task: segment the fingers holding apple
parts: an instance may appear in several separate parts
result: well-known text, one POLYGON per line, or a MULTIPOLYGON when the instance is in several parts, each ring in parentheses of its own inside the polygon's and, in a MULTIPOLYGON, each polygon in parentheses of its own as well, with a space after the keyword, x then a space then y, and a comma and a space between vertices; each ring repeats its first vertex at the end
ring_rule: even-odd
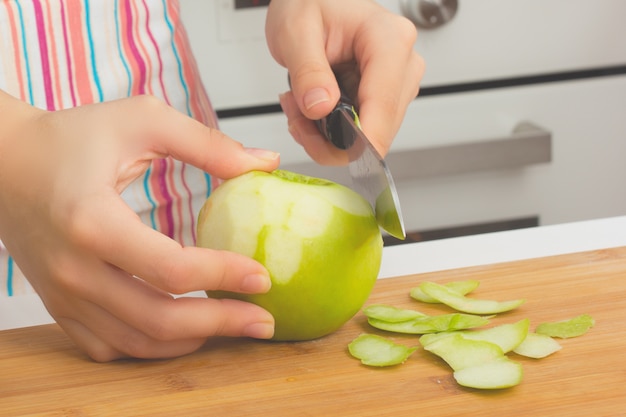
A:
POLYGON ((270 173, 254 171, 225 182, 208 198, 199 215, 197 246, 236 252, 257 260, 268 269, 273 287, 265 294, 245 294, 221 291, 208 291, 210 297, 239 299, 257 304, 272 313, 276 321, 274 340, 304 340, 317 338, 337 330, 358 311, 369 296, 378 275, 382 254, 382 237, 371 207, 361 196, 348 188, 329 181, 279 170, 270 173))

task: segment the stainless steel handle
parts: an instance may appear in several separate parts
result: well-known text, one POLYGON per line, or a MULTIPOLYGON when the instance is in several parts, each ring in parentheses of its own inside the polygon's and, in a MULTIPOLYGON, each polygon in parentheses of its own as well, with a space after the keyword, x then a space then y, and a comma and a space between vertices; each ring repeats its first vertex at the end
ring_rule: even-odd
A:
MULTIPOLYGON (((430 178, 438 176, 457 175, 474 172, 520 168, 531 165, 550 162, 552 158, 552 135, 550 131, 531 122, 524 121, 515 126, 511 135, 472 142, 435 147, 391 152, 385 159, 396 181, 430 178)), ((283 168, 306 174, 330 179, 350 186, 350 180, 345 167, 323 167, 313 163, 287 164, 283 168)))
POLYGON ((419 28, 431 29, 439 27, 447 23, 455 16, 458 9, 458 0, 400 0, 400 5, 403 15, 411 20, 419 28))
POLYGON ((509 136, 453 145, 390 153, 387 157, 387 162, 396 180, 407 179, 425 178, 448 175, 455 175, 473 172, 506 169, 513 169, 535 164, 550 162, 552 157, 552 136, 551 132, 531 122, 524 121, 519 123, 509 136))

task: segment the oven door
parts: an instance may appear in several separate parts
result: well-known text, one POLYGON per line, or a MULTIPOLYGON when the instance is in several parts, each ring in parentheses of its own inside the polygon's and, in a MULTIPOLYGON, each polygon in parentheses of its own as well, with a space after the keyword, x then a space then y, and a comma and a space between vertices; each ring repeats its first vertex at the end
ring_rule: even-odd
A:
MULTIPOLYGON (((397 183, 406 225, 412 239, 423 239, 626 214, 626 195, 624 191, 626 143, 626 29, 621 18, 626 15, 626 2, 619 0, 584 1, 580 0, 459 0, 455 16, 437 28, 420 29, 416 48, 428 63, 419 98, 412 103, 387 159, 397 183)), ((277 95, 287 89, 286 71, 271 60, 263 36, 265 8, 235 9, 235 1, 195 2, 182 0, 182 11, 204 80, 221 119, 222 130, 249 146, 265 147, 280 151, 284 168, 346 181, 346 170, 317 167, 287 133, 285 120, 277 103, 277 95)), ((386 0, 379 3, 398 13, 407 13, 406 5, 420 2, 386 0)))

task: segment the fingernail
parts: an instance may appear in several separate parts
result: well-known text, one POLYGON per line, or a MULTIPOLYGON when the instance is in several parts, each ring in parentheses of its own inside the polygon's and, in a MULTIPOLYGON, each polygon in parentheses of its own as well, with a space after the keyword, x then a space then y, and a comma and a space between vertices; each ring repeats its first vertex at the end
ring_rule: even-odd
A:
POLYGON ((316 105, 322 103, 330 101, 330 97, 326 89, 317 87, 319 88, 314 88, 308 91, 304 96, 304 103, 306 110, 310 109, 316 105))
POLYGON ((291 135, 298 144, 302 145, 301 135, 300 132, 295 125, 296 124, 289 124, 288 126, 288 130, 291 135))
POLYGON ((288 95, 293 93, 289 92, 284 92, 286 93, 279 94, 279 102, 282 110, 285 115, 289 119, 295 116, 296 114, 294 111, 294 104, 296 103, 290 103, 291 100, 289 99, 288 95))
POLYGON ((274 334, 274 324, 267 322, 256 322, 258 323, 253 323, 244 328, 243 332, 244 336, 260 339, 267 339, 271 338, 274 334))
POLYGON ((252 274, 245 277, 241 283, 240 290, 247 293, 265 293, 270 290, 271 286, 271 280, 268 276, 260 274, 252 274))
POLYGON ((282 93, 280 94, 279 95, 279 103, 284 113, 286 113, 286 94, 288 93, 282 93))
POLYGON ((274 161, 279 158, 280 154, 276 152, 268 150, 256 148, 245 148, 245 152, 246 152, 251 155, 260 159, 268 161, 274 161))

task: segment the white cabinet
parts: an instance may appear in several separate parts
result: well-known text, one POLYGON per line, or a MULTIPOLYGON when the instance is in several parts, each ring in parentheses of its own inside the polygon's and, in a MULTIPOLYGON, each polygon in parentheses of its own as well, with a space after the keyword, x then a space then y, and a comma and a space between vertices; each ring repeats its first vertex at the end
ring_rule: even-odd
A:
POLYGON ((507 134, 521 121, 532 121, 552 133, 552 149, 551 162, 521 167, 421 179, 399 181, 399 191, 408 230, 429 229, 453 225, 477 223, 537 215, 542 225, 626 214, 626 80, 625 76, 459 94, 459 98, 439 96, 419 99, 414 103, 415 110, 402 128, 395 143, 394 152, 405 152, 411 149, 434 146, 451 141, 472 143, 507 134))
MULTIPOLYGON (((424 86, 440 85, 481 80, 488 80, 626 64, 626 1, 616 0, 458 0, 458 11, 451 21, 434 30, 419 30, 416 48, 424 57, 427 63, 427 69, 423 82, 424 86)), ((381 4, 400 14, 400 0, 378 0, 381 4)))
MULTIPOLYGON (((551 162, 451 175, 411 178, 420 167, 403 166, 401 170, 390 162, 390 168, 395 176, 407 230, 424 230, 534 216, 538 216, 541 224, 549 224, 626 214, 626 75, 603 78, 419 98, 413 104, 395 141, 388 160, 393 161, 394 155, 459 144, 479 145, 494 138, 506 138, 520 122, 530 121, 552 133, 551 162)), ((284 115, 261 115, 223 120, 222 129, 232 136, 243 140, 249 145, 280 149, 283 161, 286 166, 308 162, 308 157, 284 130, 284 115)), ((312 164, 308 168, 324 172, 312 164)))
MULTIPOLYGON (((428 63, 422 86, 427 87, 469 82, 626 64, 626 1, 620 0, 459 0, 458 11, 453 19, 442 27, 432 30, 419 30, 416 48, 428 63)), ((186 24, 202 75, 217 110, 277 103, 277 95, 288 89, 285 70, 273 61, 267 49, 264 36, 265 8, 234 10, 235 0, 180 0, 181 12, 186 24)), ((400 14, 400 0, 377 0, 380 4, 400 14)))
MULTIPOLYGON (((422 86, 425 94, 412 103, 387 161, 396 178, 407 230, 424 230, 536 216, 542 225, 626 214, 626 33, 626 2, 621 0, 459 0, 458 13, 449 23, 435 30, 420 30, 416 49, 426 58, 427 70, 422 86), (417 164, 392 164, 415 156, 417 162, 424 152, 449 146, 479 146, 495 138, 506 139, 520 122, 531 122, 551 133, 550 161, 524 166, 512 164, 456 174, 445 157, 433 162, 441 165, 443 174, 425 177, 417 164)), ((205 2, 197 0, 182 0, 182 9, 202 73, 217 110, 240 109, 277 103, 277 95, 287 88, 285 71, 271 60, 263 36, 264 9, 234 11, 232 1, 205 2)), ((288 167, 305 163, 315 171, 308 157, 287 133, 284 116, 278 112, 263 114, 226 118, 221 121, 222 130, 248 145, 280 150, 283 163, 288 167)), ((400 11, 399 0, 379 0, 383 5, 394 11, 400 11)))

